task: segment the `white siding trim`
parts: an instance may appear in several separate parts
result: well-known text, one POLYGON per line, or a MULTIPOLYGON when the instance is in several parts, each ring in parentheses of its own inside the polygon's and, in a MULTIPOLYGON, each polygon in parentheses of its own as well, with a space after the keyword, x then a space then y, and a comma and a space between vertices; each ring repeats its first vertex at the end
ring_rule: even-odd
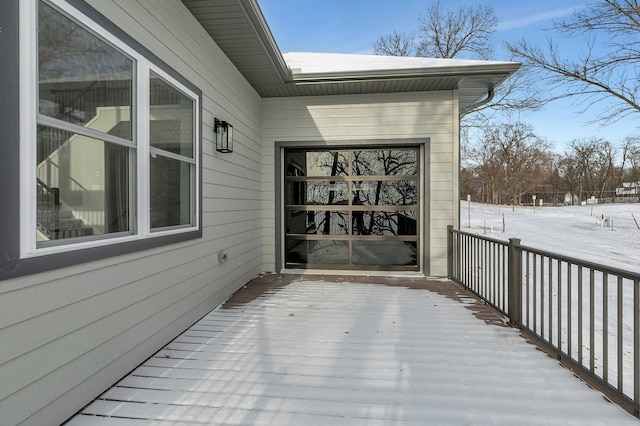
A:
POLYGON ((37 99, 38 93, 37 84, 37 35, 34 30, 37 20, 37 12, 36 1, 20 1, 20 87, 20 113, 20 171, 32 170, 32 173, 20 173, 20 216, 23 220, 21 224, 20 241, 20 251, 23 255, 34 253, 36 248, 36 242, 35 233, 37 221, 36 204, 36 194, 33 190, 35 181, 36 150, 33 142, 36 138, 36 129, 34 125, 38 107, 37 102, 31 100, 37 99), (27 229, 30 232, 22 232, 27 229))

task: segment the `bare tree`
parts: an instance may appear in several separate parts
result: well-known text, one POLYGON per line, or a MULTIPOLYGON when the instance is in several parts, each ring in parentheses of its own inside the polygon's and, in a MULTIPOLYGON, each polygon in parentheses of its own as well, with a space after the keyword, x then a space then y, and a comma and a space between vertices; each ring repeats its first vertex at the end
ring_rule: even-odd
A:
POLYGON ((428 7, 425 15, 419 17, 419 27, 420 39, 417 49, 419 56, 442 58, 451 58, 468 55, 473 58, 490 59, 493 54, 493 42, 492 37, 498 24, 498 20, 491 6, 461 6, 456 10, 446 9, 437 1, 428 7))
POLYGON ((548 177, 552 170, 552 161, 547 143, 533 133, 530 125, 520 122, 514 122, 485 128, 483 139, 476 144, 474 157, 478 160, 478 178, 482 179, 483 187, 487 186, 488 196, 488 201, 493 203, 508 202, 515 204, 520 204, 522 196, 538 190, 548 177))
MULTIPOLYGON (((373 49, 376 54, 395 56, 412 56, 442 58, 450 58, 467 57, 475 59, 491 59, 495 42, 493 38, 498 22, 495 12, 490 6, 461 6, 457 9, 447 9, 439 1, 426 8, 426 13, 418 17, 418 31, 411 33, 394 33, 380 37, 373 49)), ((463 152, 474 129, 480 131, 499 115, 517 120, 516 115, 523 111, 532 111, 540 109, 543 103, 539 101, 540 97, 536 91, 540 87, 531 81, 527 69, 523 67, 495 90, 489 101, 461 115, 461 139, 463 152)))
POLYGON ((595 195, 594 175, 596 172, 596 154, 598 151, 598 145, 605 142, 599 139, 592 139, 588 140, 575 140, 571 142, 563 157, 565 179, 571 179, 573 191, 577 188, 578 202, 582 201, 591 195, 595 195))
POLYGON ((598 198, 602 199, 608 196, 612 196, 615 192, 615 159, 618 154, 617 150, 610 142, 602 140, 598 143, 594 158, 594 167, 592 171, 593 188, 593 192, 598 198))
POLYGON ((573 204, 575 200, 574 194, 579 194, 581 190, 580 186, 582 182, 580 167, 573 157, 566 153, 561 155, 557 162, 558 172, 563 182, 563 189, 566 190, 570 198, 564 200, 573 204))
POLYGON ((375 44, 374 47, 374 52, 376 55, 397 56, 405 56, 403 57, 416 56, 417 51, 416 48, 415 35, 412 33, 401 33, 394 31, 393 33, 381 36, 375 44))
POLYGON ((400 33, 396 32, 380 37, 374 46, 374 53, 395 56, 413 56, 437 58, 452 58, 462 56, 468 56, 475 59, 489 59, 493 52, 493 44, 492 36, 496 29, 498 20, 493 9, 488 6, 460 6, 457 10, 445 9, 438 1, 428 7, 426 13, 418 18, 418 36, 414 33, 400 33))
POLYGON ((550 36, 545 47, 535 46, 523 40, 506 46, 512 53, 537 71, 539 78, 552 88, 559 89, 559 95, 551 96, 548 100, 560 98, 576 98, 582 105, 581 113, 595 106, 601 101, 607 99, 616 101, 614 107, 599 111, 598 121, 604 124, 612 123, 628 115, 640 113, 640 87, 638 83, 636 67, 640 64, 640 3, 636 0, 597 0, 574 13, 571 19, 558 22, 553 28, 560 36, 581 38, 585 47, 578 57, 571 59, 560 49, 550 36))
POLYGON ((640 136, 631 136, 624 139, 621 151, 621 160, 620 175, 618 180, 617 187, 621 187, 623 182, 640 182, 640 136))

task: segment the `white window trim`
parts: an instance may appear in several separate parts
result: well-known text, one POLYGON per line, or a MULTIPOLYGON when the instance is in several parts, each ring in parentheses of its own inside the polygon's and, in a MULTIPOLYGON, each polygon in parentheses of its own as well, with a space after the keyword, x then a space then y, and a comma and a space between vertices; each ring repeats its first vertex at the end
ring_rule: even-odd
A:
MULTIPOLYGON (((38 0, 20 1, 20 48, 19 61, 20 69, 30 72, 21 72, 20 81, 20 111, 20 178, 20 258, 27 258, 117 244, 151 238, 192 232, 200 229, 200 139, 201 101, 200 96, 170 75, 142 54, 63 0, 46 0, 51 4, 95 34, 107 41, 134 59, 134 95, 135 113, 134 142, 119 139, 111 140, 103 135, 87 130, 89 136, 127 146, 133 149, 135 166, 130 185, 131 212, 137 217, 132 222, 132 235, 109 234, 90 240, 46 247, 37 247, 36 238, 37 217, 35 188, 36 184, 36 155, 35 142, 37 137, 38 109, 38 82, 37 65, 38 61, 37 32, 38 0), (191 206, 191 225, 155 230, 150 229, 149 169, 151 149, 149 139, 149 108, 139 107, 148 104, 150 71, 159 76, 193 100, 194 158, 162 154, 168 157, 190 163, 195 169, 192 185, 193 202, 191 206)), ((49 119, 40 117, 40 123, 46 123, 49 119)))

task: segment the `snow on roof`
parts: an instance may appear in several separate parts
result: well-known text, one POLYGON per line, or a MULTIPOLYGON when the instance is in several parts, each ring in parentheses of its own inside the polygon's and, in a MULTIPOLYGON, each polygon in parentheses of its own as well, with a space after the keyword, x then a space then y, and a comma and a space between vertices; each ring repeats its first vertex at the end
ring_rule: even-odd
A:
POLYGON ((282 53, 285 61, 295 74, 333 73, 350 72, 383 71, 418 69, 434 69, 441 68, 504 65, 512 66, 517 63, 479 60, 451 59, 416 57, 383 56, 377 55, 329 53, 301 52, 282 53))

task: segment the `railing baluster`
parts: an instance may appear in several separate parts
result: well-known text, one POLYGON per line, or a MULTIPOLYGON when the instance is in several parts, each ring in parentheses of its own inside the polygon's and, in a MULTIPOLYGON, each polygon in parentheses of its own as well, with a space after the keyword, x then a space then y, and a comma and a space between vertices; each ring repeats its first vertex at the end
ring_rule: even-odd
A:
POLYGON ((477 269, 477 259, 479 255, 478 251, 477 246, 478 245, 477 240, 471 240, 471 245, 473 254, 472 261, 470 266, 470 270, 472 281, 472 289, 477 292, 478 292, 477 283, 477 277, 475 273, 477 269))
POLYGON ((570 262, 566 262, 567 278, 567 338, 567 354, 570 359, 573 355, 572 344, 572 336, 573 332, 572 315, 573 311, 572 300, 572 265, 570 262))
POLYGON ((636 279, 633 283, 633 401, 635 406, 634 413, 637 417, 640 413, 640 287, 640 281, 636 279))
MULTIPOLYGON (((533 274, 532 278, 533 294, 533 315, 534 333, 537 334, 539 321, 538 318, 537 299, 538 301, 537 290, 538 287, 537 282, 537 256, 532 255, 533 265, 533 274)), ((529 252, 526 253, 529 255, 529 252)))
POLYGON ((603 362, 602 360, 603 368, 603 379, 605 383, 608 383, 608 274, 603 272, 603 283, 602 287, 603 295, 602 293, 603 303, 603 362))
POLYGON ((491 277, 490 279, 493 284, 493 300, 495 300, 496 305, 500 306, 500 290, 498 278, 499 278, 499 262, 498 247, 496 243, 491 243, 491 252, 492 264, 491 277))
POLYGON ((548 332, 548 339, 549 343, 553 346, 553 287, 552 289, 553 281, 552 259, 549 255, 548 260, 548 270, 547 274, 548 284, 548 313, 549 317, 548 326, 549 327, 548 332))
POLYGON ((507 274, 506 270, 507 260, 507 246, 501 246, 502 256, 502 306, 503 310, 506 310, 507 290, 507 274))
POLYGON ((541 292, 540 301, 541 317, 540 334, 543 339, 545 338, 545 293, 544 270, 544 259, 542 255, 538 255, 540 256, 540 286, 541 292))
POLYGON ((526 254, 526 282, 525 280, 526 286, 526 293, 527 297, 526 310, 527 325, 531 330, 531 311, 530 306, 533 301, 531 297, 530 288, 530 257, 526 254))
POLYGON ((558 354, 560 355, 562 351, 562 288, 562 261, 558 260, 556 264, 557 266, 557 279, 556 283, 557 289, 557 340, 558 354))
POLYGON ((590 268, 590 276, 589 280, 590 290, 590 369, 592 374, 595 374, 595 323, 594 319, 595 317, 595 290, 594 285, 595 277, 594 279, 595 272, 593 268, 590 268))
POLYGON ((480 266, 482 274, 483 288, 484 295, 491 300, 490 297, 490 293, 488 279, 486 273, 487 275, 487 270, 485 266, 488 250, 488 243, 487 241, 483 241, 483 256, 484 261, 483 261, 481 266, 480 266))
POLYGON ((463 262, 464 264, 464 270, 465 282, 468 287, 470 282, 469 280, 468 271, 468 264, 470 256, 469 255, 470 251, 470 247, 468 247, 468 243, 467 242, 470 237, 466 236, 464 236, 464 251, 463 253, 465 254, 463 262))
POLYGON ((578 362, 580 365, 584 365, 583 358, 583 344, 584 346, 583 337, 583 268, 579 264, 578 269, 578 362))
POLYGON ((624 341, 623 326, 623 278, 618 275, 617 284, 617 349, 617 389, 622 393, 624 393, 624 381, 623 379, 624 375, 623 352, 624 341))

